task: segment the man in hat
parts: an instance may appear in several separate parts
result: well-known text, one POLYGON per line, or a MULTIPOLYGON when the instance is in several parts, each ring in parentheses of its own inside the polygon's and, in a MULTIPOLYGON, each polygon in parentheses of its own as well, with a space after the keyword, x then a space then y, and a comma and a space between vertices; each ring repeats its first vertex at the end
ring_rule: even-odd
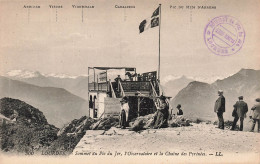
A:
POLYGON ((181 108, 181 104, 178 104, 176 108, 178 109, 177 114, 178 115, 183 115, 183 112, 181 108))
POLYGON ((120 92, 119 91, 119 87, 120 89, 119 84, 119 80, 121 83, 122 80, 119 74, 114 80, 115 80, 115 82, 113 86, 114 86, 114 90, 116 95, 116 97, 118 97, 120 92))
POLYGON ((243 122, 247 112, 248 112, 248 107, 247 103, 243 101, 243 96, 240 96, 238 97, 239 101, 237 101, 234 105, 234 110, 232 115, 234 118, 234 119, 231 130, 235 130, 236 124, 239 119, 240 119, 240 126, 239 130, 242 131, 243 131, 243 122))
POLYGON ((162 95, 159 97, 160 103, 160 104, 157 110, 157 113, 155 119, 156 119, 155 121, 154 128, 164 128, 168 126, 169 109, 169 105, 166 102, 166 97, 162 95))
POLYGON ((260 132, 260 98, 257 98, 256 101, 257 103, 251 108, 252 112, 252 116, 250 116, 250 119, 253 119, 253 123, 252 125, 251 132, 253 132, 255 127, 256 122, 258 125, 258 132, 260 132))
POLYGON ((120 119, 119 124, 122 129, 126 129, 125 128, 127 125, 128 118, 129 108, 128 101, 127 97, 123 97, 121 101, 119 102, 121 102, 121 106, 120 119))
POLYGON ((218 117, 219 123, 218 127, 215 128, 225 129, 224 128, 224 121, 223 114, 225 111, 225 97, 223 95, 223 91, 221 90, 219 90, 218 93, 219 96, 215 103, 214 110, 215 114, 216 112, 218 117))

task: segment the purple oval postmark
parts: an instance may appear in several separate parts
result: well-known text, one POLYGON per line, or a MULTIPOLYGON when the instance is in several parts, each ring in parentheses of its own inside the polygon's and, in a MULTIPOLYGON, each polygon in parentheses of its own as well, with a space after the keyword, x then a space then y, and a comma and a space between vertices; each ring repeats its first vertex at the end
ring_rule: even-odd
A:
POLYGON ((235 54, 237 52, 242 48, 244 41, 245 37, 245 33, 241 23, 235 18, 230 16, 220 16, 211 20, 206 26, 204 30, 204 39, 205 43, 210 50, 217 55, 224 56, 235 54))

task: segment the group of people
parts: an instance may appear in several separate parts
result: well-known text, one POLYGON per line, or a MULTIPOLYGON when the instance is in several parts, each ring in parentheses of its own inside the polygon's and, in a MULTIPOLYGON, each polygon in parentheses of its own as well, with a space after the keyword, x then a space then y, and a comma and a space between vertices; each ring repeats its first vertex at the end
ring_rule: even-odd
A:
MULTIPOLYGON (((159 99, 159 104, 157 108, 157 110, 154 116, 153 123, 154 124, 153 128, 163 128, 168 126, 169 110, 169 105, 166 101, 166 97, 162 95, 160 97, 156 97, 159 99)), ((129 106, 127 97, 123 97, 121 101, 121 106, 120 119, 119 124, 122 129, 125 129, 127 125, 128 121, 129 106)), ((178 104, 177 107, 177 114, 178 116, 183 115, 183 112, 181 108, 181 104, 178 104)))
MULTIPOLYGON (((243 96, 239 96, 238 99, 238 101, 233 105, 234 109, 233 110, 232 115, 234 118, 233 124, 232 125, 231 130, 235 130, 236 125, 238 121, 239 119, 240 121, 239 131, 243 131, 243 126, 244 118, 245 118, 248 111, 248 107, 247 103, 243 100, 243 96)), ((224 129, 224 121, 223 114, 225 111, 225 98, 223 95, 223 91, 219 89, 218 94, 219 96, 215 103, 214 112, 216 112, 218 117, 219 123, 217 128, 224 129)), ((251 131, 253 132, 255 128, 255 125, 257 122, 258 126, 258 133, 260 130, 260 126, 259 128, 260 120, 260 98, 258 98, 256 99, 256 103, 251 109, 251 115, 249 116, 253 121, 252 128, 251 126, 251 131)))
MULTIPOLYGON (((166 101, 166 97, 162 95, 159 97, 159 105, 155 114, 154 119, 154 124, 153 128, 160 128, 167 127, 168 125, 168 120, 170 115, 169 112, 169 105, 166 101)), ((234 118, 233 124, 232 125, 231 130, 235 130, 238 120, 240 120, 240 125, 238 130, 243 131, 244 118, 245 118, 248 111, 248 107, 247 103, 243 100, 244 98, 243 96, 239 96, 237 102, 233 105, 234 109, 233 110, 232 115, 234 118)), ((214 110, 214 112, 218 114, 217 115, 219 122, 218 127, 215 128, 224 129, 224 123, 223 112, 224 114, 226 108, 225 107, 226 103, 225 102, 225 98, 223 95, 223 91, 219 89, 218 94, 219 96, 215 103, 214 110)), ((254 131, 256 123, 257 125, 258 123, 258 133, 260 130, 260 98, 256 98, 256 103, 251 109, 251 115, 249 116, 253 121, 252 128, 251 126, 251 131, 254 131)), ((120 127, 123 128, 127 127, 129 108, 128 101, 127 97, 123 97, 121 101, 120 123, 120 127)), ((177 115, 183 115, 183 112, 181 108, 181 104, 177 104, 177 115)))

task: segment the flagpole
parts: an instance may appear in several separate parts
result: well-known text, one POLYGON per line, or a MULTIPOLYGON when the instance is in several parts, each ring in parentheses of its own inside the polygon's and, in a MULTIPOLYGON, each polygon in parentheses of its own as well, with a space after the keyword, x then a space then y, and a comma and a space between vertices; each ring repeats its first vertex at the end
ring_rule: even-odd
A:
POLYGON ((160 83, 160 34, 161 20, 161 4, 159 4, 159 57, 158 70, 158 80, 160 83))

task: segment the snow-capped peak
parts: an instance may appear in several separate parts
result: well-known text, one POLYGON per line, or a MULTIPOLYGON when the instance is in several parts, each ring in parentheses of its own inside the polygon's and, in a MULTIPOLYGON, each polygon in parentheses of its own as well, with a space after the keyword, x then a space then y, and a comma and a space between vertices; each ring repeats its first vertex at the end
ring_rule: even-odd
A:
POLYGON ((182 76, 169 75, 167 76, 164 78, 163 78, 161 82, 163 85, 170 81, 178 79, 182 77, 182 76))
POLYGON ((219 79, 223 79, 223 76, 191 76, 187 78, 194 79, 196 81, 208 83, 210 84, 214 82, 219 79))
POLYGON ((6 73, 6 75, 10 77, 17 78, 31 78, 43 76, 37 71, 33 71, 21 70, 13 70, 6 73))
POLYGON ((45 74, 46 77, 51 77, 60 78, 64 78, 62 79, 66 78, 75 79, 79 76, 72 76, 64 74, 58 74, 52 73, 50 74, 45 74))
POLYGON ((162 83, 163 85, 170 81, 172 81, 180 79, 190 79, 196 81, 204 82, 208 83, 212 83, 218 79, 223 79, 223 77, 221 76, 188 76, 182 75, 184 76, 171 75, 169 75, 165 77, 162 81, 162 83))

